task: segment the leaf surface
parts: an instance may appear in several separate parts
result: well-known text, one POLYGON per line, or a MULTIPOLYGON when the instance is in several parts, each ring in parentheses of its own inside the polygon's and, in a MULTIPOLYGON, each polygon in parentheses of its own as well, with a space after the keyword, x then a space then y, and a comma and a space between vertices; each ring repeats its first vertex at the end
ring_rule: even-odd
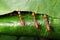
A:
POLYGON ((18 10, 25 11, 32 11, 36 13, 37 15, 37 13, 42 14, 46 14, 50 16, 60 18, 60 0, 0 0, 0 15, 1 15, 11 12, 15 10, 18 11, 18 10))

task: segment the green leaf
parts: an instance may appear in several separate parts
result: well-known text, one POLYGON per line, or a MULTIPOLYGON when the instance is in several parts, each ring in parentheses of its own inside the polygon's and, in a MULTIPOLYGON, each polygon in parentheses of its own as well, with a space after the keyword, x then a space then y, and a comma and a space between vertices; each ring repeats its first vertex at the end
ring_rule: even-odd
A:
POLYGON ((0 0, 0 15, 1 15, 11 12, 15 10, 18 11, 18 10, 25 11, 34 11, 36 13, 42 14, 46 14, 50 16, 60 18, 60 0, 0 0))
MULTIPOLYGON (((25 22, 26 25, 24 26, 19 22, 21 21, 20 18, 19 19, 18 15, 14 15, 12 16, 8 15, 4 15, 0 16, 0 34, 4 35, 8 35, 19 36, 26 36, 24 35, 31 36, 38 36, 46 38, 46 37, 51 38, 58 38, 56 39, 60 38, 60 20, 59 22, 60 19, 57 19, 49 17, 49 23, 50 25, 53 29, 50 31, 45 31, 47 30, 47 26, 44 18, 42 15, 37 15, 36 13, 36 18, 37 22, 40 26, 39 25, 39 29, 36 28, 34 24, 34 18, 31 14, 27 13, 22 13, 22 17, 25 22), (56 34, 57 34, 57 35, 56 36, 56 34)), ((16 14, 15 12, 14 14, 16 14)))

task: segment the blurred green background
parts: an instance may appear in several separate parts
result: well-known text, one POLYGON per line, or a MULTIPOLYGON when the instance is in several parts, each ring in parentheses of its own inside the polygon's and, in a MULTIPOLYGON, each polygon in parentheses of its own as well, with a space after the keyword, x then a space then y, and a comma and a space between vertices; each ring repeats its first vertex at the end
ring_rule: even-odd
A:
MULTIPOLYGON (((53 17, 57 17, 60 18, 60 0, 0 0, 0 15, 2 15, 13 11, 16 10, 21 9, 19 10, 27 11, 25 10, 29 11, 33 11, 37 13, 42 13, 47 14, 53 17)), ((13 36, 0 35, 0 40, 16 40, 17 37, 13 36)), ((21 37, 20 40, 34 40, 34 37, 21 37)))
MULTIPOLYGON (((17 37, 16 36, 12 36, 4 35, 0 35, 0 40, 17 40, 17 37)), ((38 40, 34 37, 20 37, 19 40, 33 40, 35 39, 38 40)))

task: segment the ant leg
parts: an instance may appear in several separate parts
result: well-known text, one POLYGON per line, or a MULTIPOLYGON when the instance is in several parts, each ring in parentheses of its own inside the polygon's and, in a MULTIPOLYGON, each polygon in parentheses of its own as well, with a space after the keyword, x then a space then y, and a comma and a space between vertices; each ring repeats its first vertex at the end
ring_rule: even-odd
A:
POLYGON ((32 12, 32 16, 34 16, 34 23, 36 28, 39 28, 39 24, 37 22, 36 17, 34 12, 32 12))
POLYGON ((51 30, 51 26, 50 26, 48 17, 45 13, 44 15, 44 17, 47 27, 47 31, 50 31, 51 30))
POLYGON ((22 18, 21 13, 22 12, 18 11, 19 19, 20 17, 21 23, 24 27, 25 26, 25 22, 22 18))

